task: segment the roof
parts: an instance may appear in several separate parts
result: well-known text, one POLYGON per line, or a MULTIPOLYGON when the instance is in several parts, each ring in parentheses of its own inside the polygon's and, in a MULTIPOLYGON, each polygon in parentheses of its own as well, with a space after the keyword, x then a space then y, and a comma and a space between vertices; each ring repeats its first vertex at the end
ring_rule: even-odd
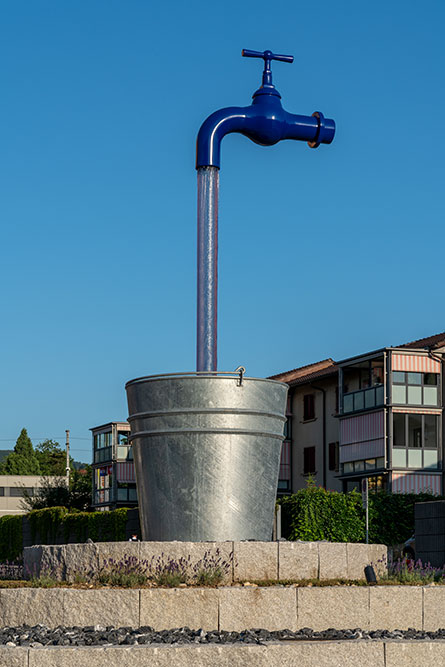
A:
POLYGON ((310 382, 323 378, 336 375, 338 371, 338 367, 335 361, 330 358, 323 360, 275 375, 269 377, 269 379, 278 380, 293 386, 310 382))
MULTIPOLYGON (((278 380, 293 386, 310 382, 337 374, 340 362, 336 362, 330 358, 320 361, 297 368, 274 375, 268 377, 269 379, 278 380)), ((445 346, 445 331, 431 336, 406 343, 394 347, 394 349, 437 349, 445 346)), ((372 354, 368 352, 344 360, 344 362, 372 354)), ((382 352, 386 349, 381 347, 381 350, 372 351, 373 353, 382 352)))
POLYGON ((107 428, 112 429, 110 428, 114 425, 126 427, 128 426, 129 428, 129 423, 124 421, 112 421, 114 422, 109 422, 101 425, 99 426, 93 427, 88 430, 92 431, 101 430, 107 428))
POLYGON ((437 348, 441 347, 445 345, 445 332, 440 333, 397 346, 395 347, 404 348, 412 348, 416 349, 425 348, 437 348))

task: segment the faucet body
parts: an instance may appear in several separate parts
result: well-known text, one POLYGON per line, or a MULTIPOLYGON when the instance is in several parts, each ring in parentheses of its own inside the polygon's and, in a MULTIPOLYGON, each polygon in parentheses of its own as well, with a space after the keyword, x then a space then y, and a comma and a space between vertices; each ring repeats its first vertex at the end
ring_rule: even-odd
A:
POLYGON ((212 166, 220 168, 220 147, 223 137, 230 133, 241 133, 259 145, 270 146, 282 140, 289 139, 306 141, 313 148, 318 147, 322 142, 328 144, 332 142, 335 132, 335 124, 333 120, 324 118, 322 112, 316 112, 311 116, 291 114, 282 108, 279 94, 271 92, 259 92, 254 93, 252 105, 245 107, 229 107, 221 109, 213 113, 205 120, 200 129, 197 137, 196 168, 207 166, 212 166))

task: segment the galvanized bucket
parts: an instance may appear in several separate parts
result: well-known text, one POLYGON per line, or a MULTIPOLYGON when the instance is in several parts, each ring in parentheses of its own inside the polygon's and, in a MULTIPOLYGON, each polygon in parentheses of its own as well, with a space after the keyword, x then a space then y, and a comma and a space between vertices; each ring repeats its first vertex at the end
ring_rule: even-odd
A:
POLYGON ((271 380, 244 377, 236 373, 210 373, 190 373, 143 377, 127 382, 126 387, 143 539, 158 541, 271 540, 288 386, 271 380))

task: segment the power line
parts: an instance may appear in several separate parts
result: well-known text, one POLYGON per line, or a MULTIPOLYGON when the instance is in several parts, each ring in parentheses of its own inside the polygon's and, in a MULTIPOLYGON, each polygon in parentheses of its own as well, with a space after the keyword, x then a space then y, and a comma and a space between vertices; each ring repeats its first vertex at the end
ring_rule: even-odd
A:
MULTIPOLYGON (((62 439, 66 436, 52 436, 52 438, 40 436, 39 437, 35 436, 34 437, 28 436, 31 440, 39 440, 52 439, 56 438, 58 439, 62 439)), ((80 440, 91 441, 91 438, 86 437, 82 437, 70 436, 70 439, 80 440)), ((0 438, 0 441, 14 441, 18 438, 15 435, 14 437, 8 438, 0 438)))

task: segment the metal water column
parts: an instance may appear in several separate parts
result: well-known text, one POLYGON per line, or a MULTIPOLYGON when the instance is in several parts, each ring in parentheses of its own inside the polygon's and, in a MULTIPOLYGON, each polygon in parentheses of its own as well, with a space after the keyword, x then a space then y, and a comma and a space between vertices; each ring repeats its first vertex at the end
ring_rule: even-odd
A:
POLYGON ((218 203, 219 181, 219 168, 212 166, 198 168, 198 201, 197 278, 197 371, 217 371, 217 320, 218 264, 218 203))

